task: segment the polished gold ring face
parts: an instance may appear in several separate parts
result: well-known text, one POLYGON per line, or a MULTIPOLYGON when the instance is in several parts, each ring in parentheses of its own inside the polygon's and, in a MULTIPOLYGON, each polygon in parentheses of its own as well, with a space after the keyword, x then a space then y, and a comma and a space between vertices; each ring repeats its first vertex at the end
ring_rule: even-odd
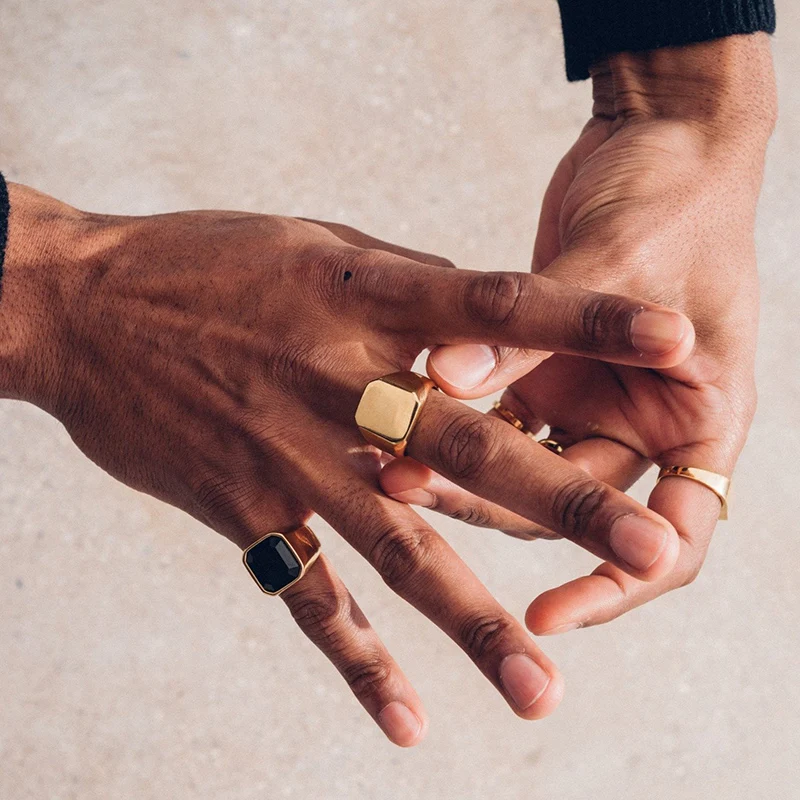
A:
POLYGON ((552 438, 545 438, 537 440, 535 434, 526 427, 525 423, 521 420, 509 409, 503 405, 499 400, 493 404, 493 408, 501 418, 526 435, 535 440, 539 444, 553 452, 559 455, 564 452, 564 446, 556 440, 552 438))
POLYGON ((704 486, 713 492, 720 499, 721 507, 719 519, 724 521, 728 519, 728 496, 730 491, 731 481, 726 476, 696 467, 672 466, 660 469, 656 484, 667 477, 677 477, 692 480, 704 486))
POLYGON ((287 533, 271 532, 244 550, 243 559, 246 569, 262 591, 270 595, 278 595, 301 579, 318 557, 321 551, 321 546, 316 536, 308 526, 303 526, 287 533))
POLYGON ((557 454, 560 455, 564 452, 564 446, 557 441, 551 438, 543 438, 537 442, 544 447, 557 454))
POLYGON ((515 428, 530 438, 536 440, 535 434, 526 427, 525 423, 521 420, 509 409, 503 405, 500 401, 496 401, 493 405, 493 409, 502 419, 510 424, 515 428))
POLYGON ((524 423, 509 409, 504 406, 500 401, 496 401, 493 405, 493 408, 500 417, 517 429, 521 431, 526 432, 524 423))
POLYGON ((356 412, 355 419, 360 432, 367 442, 396 457, 403 457, 409 439, 429 394, 436 386, 430 379, 412 372, 402 372, 391 374, 370 382, 364 390, 356 412))

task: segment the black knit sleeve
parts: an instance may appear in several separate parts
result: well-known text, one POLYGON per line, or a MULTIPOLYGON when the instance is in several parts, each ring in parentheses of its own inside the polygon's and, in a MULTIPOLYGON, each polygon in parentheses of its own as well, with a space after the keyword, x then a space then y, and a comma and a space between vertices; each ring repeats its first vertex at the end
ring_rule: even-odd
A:
POLYGON ((0 173, 0 281, 2 281, 3 269, 7 239, 9 211, 9 201, 6 183, 2 173, 0 173))
POLYGON ((638 51, 700 42, 732 35, 762 31, 773 33, 775 29, 775 13, 774 0, 559 0, 565 44, 567 71, 569 80, 581 80, 589 77, 589 68, 597 60, 612 53, 627 51, 638 51))

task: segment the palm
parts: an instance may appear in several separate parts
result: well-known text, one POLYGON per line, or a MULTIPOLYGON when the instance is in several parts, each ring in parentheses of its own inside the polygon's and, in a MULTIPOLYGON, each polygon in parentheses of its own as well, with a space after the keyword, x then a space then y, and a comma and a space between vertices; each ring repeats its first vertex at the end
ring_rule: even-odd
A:
MULTIPOLYGON (((691 131, 676 129, 670 121, 626 122, 594 119, 556 170, 543 205, 532 269, 572 284, 635 296, 681 309, 693 321, 697 335, 694 353, 678 367, 663 371, 645 370, 557 354, 518 379, 508 390, 518 407, 529 412, 531 422, 548 424, 566 444, 579 443, 565 453, 601 478, 626 489, 651 464, 697 466, 730 475, 741 450, 755 409, 754 362, 758 312, 758 292, 753 227, 760 177, 759 159, 741 160, 728 153, 709 153, 697 147, 691 131)), ((607 562, 592 573, 539 596, 526 616, 530 629, 539 633, 606 621, 631 608, 692 580, 702 563, 719 507, 712 495, 686 481, 667 481, 652 493, 649 504, 673 522, 682 538, 681 554, 672 575, 651 585, 632 580, 607 562)))
POLYGON ((694 387, 656 372, 595 362, 587 359, 556 355, 511 386, 514 395, 536 418, 543 419, 571 443, 589 437, 603 437, 622 443, 652 461, 679 460, 680 452, 716 438, 720 420, 719 411, 728 403, 723 392, 712 385, 694 387))
POLYGON ((732 241, 729 254, 708 246, 704 234, 726 220, 705 220, 700 230, 691 206, 694 187, 686 184, 693 165, 683 160, 664 158, 664 148, 673 144, 658 128, 618 129, 613 122, 591 122, 557 170, 544 201, 532 270, 587 287, 620 292, 679 307, 693 319, 698 332, 696 351, 682 366, 666 371, 645 370, 568 356, 555 355, 512 385, 512 392, 537 418, 564 432, 570 441, 602 436, 621 443, 654 462, 682 463, 689 452, 695 460, 708 450, 710 460, 723 438, 732 443, 730 461, 735 459, 749 421, 748 374, 752 372, 753 337, 748 322, 756 320, 755 270, 746 234, 732 241), (625 252, 624 232, 617 247, 618 265, 587 259, 576 271, 574 258, 566 270, 562 253, 582 247, 584 241, 636 229, 644 217, 653 229, 645 243, 625 252), (725 287, 709 285, 709 263, 722 258, 740 277, 725 287), (678 197, 682 205, 680 213, 673 213, 678 197))
MULTIPOLYGON (((532 430, 548 424, 555 439, 566 446, 562 456, 592 473, 595 478, 623 489, 631 485, 653 461, 662 466, 693 466, 730 476, 741 449, 755 409, 754 362, 758 312, 758 291, 753 228, 766 142, 756 140, 748 150, 729 137, 664 118, 593 118, 557 169, 544 200, 533 259, 533 271, 574 286, 635 297, 675 308, 691 318, 696 336, 693 352, 678 367, 656 370, 604 363, 588 358, 554 355, 542 361, 542 354, 496 347, 495 368, 486 381, 465 391, 454 377, 453 364, 466 364, 476 353, 470 346, 439 348, 429 358, 428 369, 447 393, 466 398, 484 396, 508 385, 502 404, 532 430)), ((693 579, 700 568, 720 510, 719 500, 708 489, 686 480, 666 480, 651 493, 648 506, 672 522, 681 537, 680 555, 670 575, 651 583, 639 581, 606 562, 593 572, 539 596, 528 611, 527 624, 537 634, 604 622, 693 579)), ((408 490, 424 486, 428 507, 525 538, 549 535, 528 520, 450 484, 428 471, 400 461, 387 465, 381 483, 390 495, 408 502, 424 502, 408 490)))

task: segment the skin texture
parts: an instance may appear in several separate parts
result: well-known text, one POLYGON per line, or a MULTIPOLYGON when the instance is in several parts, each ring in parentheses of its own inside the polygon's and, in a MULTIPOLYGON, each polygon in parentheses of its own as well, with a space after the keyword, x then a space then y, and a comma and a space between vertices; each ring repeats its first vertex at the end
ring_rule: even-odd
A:
MULTIPOLYGON (((562 458, 622 490, 633 484, 651 464, 700 467, 731 476, 755 411, 754 361, 758 318, 758 283, 753 232, 766 148, 776 115, 775 88, 768 37, 757 34, 646 54, 623 54, 595 67, 593 117, 556 170, 543 203, 532 272, 585 288, 634 294, 680 309, 692 320, 698 337, 691 357, 675 368, 641 371, 574 357, 493 348, 491 355, 472 347, 441 347, 430 356, 429 372, 450 395, 478 398, 511 384, 501 400, 533 432, 550 425, 552 436, 567 447, 562 458)), ((592 574, 540 595, 530 606, 525 620, 534 634, 558 633, 605 622, 695 578, 701 567, 719 514, 720 502, 709 490, 682 478, 662 481, 651 494, 648 506, 671 521, 680 535, 680 553, 671 573, 646 584, 605 561, 592 574)), ((422 465, 398 461, 388 464, 380 480, 388 495, 526 538, 554 536, 476 493, 468 494, 422 465)))
MULTIPOLYGON (((537 348, 661 367, 677 366, 690 354, 695 335, 687 317, 653 304, 577 289, 549 278, 525 274, 458 271, 447 261, 384 243, 344 226, 262 215, 207 211, 138 218, 108 217, 81 212, 22 186, 10 185, 11 221, 0 320, 0 394, 38 404, 59 419, 85 454, 119 480, 182 509, 244 548, 270 531, 289 531, 317 512, 377 569, 388 585, 456 641, 521 717, 532 720, 549 714, 561 700, 562 680, 555 666, 442 539, 408 506, 386 497, 379 487, 380 453, 362 441, 352 418, 364 385, 382 375, 409 369, 420 352, 437 343, 487 342, 497 347, 537 348)), ((674 528, 657 514, 516 433, 512 428, 440 393, 433 393, 411 438, 408 451, 420 463, 550 529, 645 580, 656 580, 671 571, 680 544, 674 528), (510 487, 536 485, 536 491, 511 492, 510 487)), ((339 669, 362 704, 395 744, 411 746, 423 737, 428 722, 419 699, 324 555, 282 596, 300 627, 339 669)))

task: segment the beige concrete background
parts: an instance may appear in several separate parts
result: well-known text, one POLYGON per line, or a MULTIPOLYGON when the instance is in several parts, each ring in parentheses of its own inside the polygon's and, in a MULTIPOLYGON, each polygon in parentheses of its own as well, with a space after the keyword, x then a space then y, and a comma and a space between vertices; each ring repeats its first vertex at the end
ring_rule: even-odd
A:
MULTIPOLYGON (((414 752, 395 749, 382 738, 327 662, 297 631, 282 605, 263 598, 244 573, 235 547, 180 513, 114 483, 80 455, 58 424, 30 406, 0 403, 0 799, 5 800, 93 798, 256 800, 267 798, 522 798, 555 800, 800 798, 800 746, 797 731, 800 594, 797 514, 800 440, 798 213, 800 202, 800 14, 794 0, 782 0, 776 48, 783 114, 772 148, 759 228, 764 304, 759 375, 762 405, 738 474, 736 518, 719 532, 699 582, 606 627, 544 642, 568 679, 566 700, 553 718, 535 724, 519 721, 453 644, 398 599, 333 532, 319 525, 326 549, 426 701, 433 720, 428 740, 414 752)), ((342 220, 383 237, 445 254, 466 267, 527 269, 541 193, 552 169, 588 115, 588 86, 565 84, 555 0, 407 0, 172 0, 168 3, 91 0, 3 0, 0 10, 0 164, 8 176, 91 210, 139 214, 190 207, 225 207, 342 220)), ((567 543, 525 544, 437 518, 438 525, 502 601, 519 616, 536 593, 587 570, 593 560, 567 543)))

